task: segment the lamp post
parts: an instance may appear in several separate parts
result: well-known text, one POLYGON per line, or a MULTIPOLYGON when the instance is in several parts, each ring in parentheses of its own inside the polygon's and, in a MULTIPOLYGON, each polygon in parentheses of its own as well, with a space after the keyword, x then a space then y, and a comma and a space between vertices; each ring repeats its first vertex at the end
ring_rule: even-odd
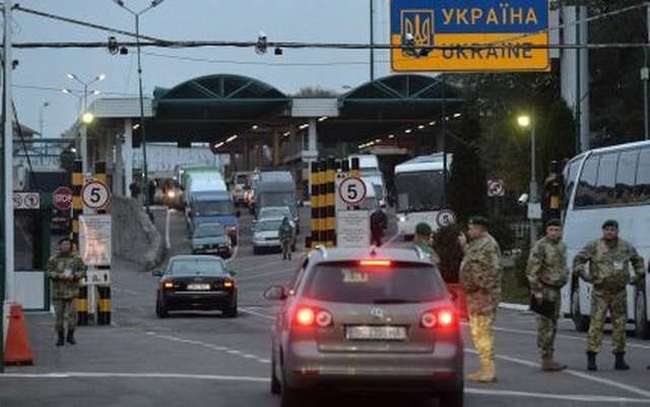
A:
POLYGON ((528 215, 530 227, 530 243, 532 247, 537 238, 537 234, 535 221, 539 216, 537 208, 539 202, 537 182, 536 179, 536 127, 531 115, 521 115, 517 117, 517 123, 521 129, 531 129, 531 140, 530 144, 531 152, 530 151, 531 158, 531 175, 529 187, 529 208, 528 215))
MULTIPOLYGON (((50 105, 49 101, 45 101, 41 104, 39 112, 39 127, 40 137, 44 139, 44 112, 46 108, 50 106, 50 105)), ((44 150, 42 147, 40 152, 45 154, 47 157, 48 153, 48 145, 49 144, 45 143, 44 150)))
POLYGON ((138 70, 139 88, 140 122, 140 129, 142 138, 143 168, 145 203, 145 210, 149 217, 152 217, 149 206, 149 191, 148 172, 146 148, 146 136, 144 116, 143 88, 142 81, 141 49, 140 44, 140 16, 152 9, 161 4, 165 0, 153 0, 149 6, 137 12, 126 6, 123 0, 113 0, 116 4, 127 11, 134 16, 135 20, 136 40, 138 70))
POLYGON ((80 116, 82 124, 80 131, 81 141, 80 150, 81 148, 82 168, 82 172, 85 177, 88 172, 88 161, 87 138, 87 126, 93 121, 94 117, 87 110, 88 98, 88 94, 97 95, 101 92, 97 90, 89 90, 89 86, 106 78, 106 74, 100 74, 90 81, 82 81, 77 75, 70 73, 65 75, 70 79, 79 83, 84 87, 81 97, 71 90, 67 89, 63 89, 62 92, 68 94, 81 98, 81 103, 82 107, 80 112, 80 116))

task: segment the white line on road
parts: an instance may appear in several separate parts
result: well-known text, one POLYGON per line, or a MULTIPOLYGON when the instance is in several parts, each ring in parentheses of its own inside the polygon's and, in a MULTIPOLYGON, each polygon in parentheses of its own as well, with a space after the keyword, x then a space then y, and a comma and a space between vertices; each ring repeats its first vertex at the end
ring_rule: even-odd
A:
POLYGON ((281 275, 281 274, 290 272, 295 271, 292 269, 280 269, 282 270, 277 270, 268 272, 260 273, 252 275, 242 277, 237 279, 238 282, 247 281, 253 280, 262 277, 266 277, 276 275, 281 275))
MULTIPOLYGON (((586 380, 595 382, 617 388, 645 397, 650 398, 650 391, 644 390, 634 386, 603 378, 569 369, 562 371, 562 373, 566 374, 586 380)), ((495 358, 537 369, 541 368, 541 365, 535 362, 523 359, 502 355, 495 355, 495 358)), ((476 355, 478 352, 472 349, 465 349, 465 352, 476 355)))
MULTIPOLYGON (((0 379, 38 379, 103 378, 152 379, 185 379, 200 380, 268 383, 270 379, 265 377, 243 376, 196 374, 168 373, 125 373, 103 372, 54 372, 52 373, 6 373, 0 375, 0 379)), ((592 395, 554 394, 529 392, 505 390, 496 390, 465 387, 465 394, 483 395, 505 397, 514 397, 572 401, 580 402, 645 404, 650 403, 650 399, 640 399, 592 395)))
POLYGON ((246 313, 263 318, 270 320, 275 320, 275 317, 262 313, 255 311, 249 308, 244 308, 240 307, 239 310, 245 313, 246 313))
POLYGON ((165 233, 166 249, 169 250, 171 249, 170 230, 170 217, 171 210, 167 208, 166 214, 165 229, 165 233))

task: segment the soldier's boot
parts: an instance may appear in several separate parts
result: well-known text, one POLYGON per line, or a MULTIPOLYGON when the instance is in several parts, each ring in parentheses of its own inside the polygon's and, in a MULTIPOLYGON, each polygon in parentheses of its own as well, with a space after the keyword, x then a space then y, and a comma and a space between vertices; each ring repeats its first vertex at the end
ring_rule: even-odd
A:
POLYGON ((67 342, 72 345, 76 345, 76 341, 74 337, 74 330, 72 329, 68 329, 67 338, 67 342))
POLYGON ((625 354, 625 352, 615 353, 615 370, 629 370, 630 366, 626 363, 624 358, 625 354))
POLYGON ((598 369, 596 363, 596 353, 594 352, 587 352, 587 360, 588 358, 587 369, 590 371, 597 371, 598 369))
POLYGON ((495 365, 493 360, 487 360, 485 361, 481 361, 481 367, 479 370, 468 375, 467 378, 470 381, 480 383, 493 383, 497 382, 495 370, 495 365))
POLYGON ((567 368, 567 365, 562 364, 555 362, 552 356, 548 357, 544 357, 542 360, 542 370, 548 372, 556 372, 564 370, 567 368))
POLYGON ((62 330, 58 330, 58 340, 56 343, 56 345, 57 347, 64 346, 65 342, 65 339, 64 330, 60 329, 62 330))

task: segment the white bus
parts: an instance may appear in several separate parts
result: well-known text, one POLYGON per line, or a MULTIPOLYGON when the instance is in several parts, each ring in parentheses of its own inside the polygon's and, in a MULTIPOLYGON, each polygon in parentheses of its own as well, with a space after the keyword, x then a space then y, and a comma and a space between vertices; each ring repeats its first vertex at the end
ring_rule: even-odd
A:
MULTIPOLYGON (((409 239, 414 235, 415 227, 420 222, 428 223, 433 230, 437 229, 436 218, 443 205, 444 184, 443 159, 443 153, 437 153, 432 155, 420 156, 395 166, 395 190, 397 199, 396 208, 398 223, 398 233, 409 239)), ((451 165, 452 155, 447 153, 447 173, 451 165)))
POLYGON ((381 205, 386 203, 386 189, 383 175, 380 169, 378 159, 376 155, 368 154, 357 154, 349 157, 350 159, 355 158, 359 158, 359 167, 362 177, 371 184, 378 202, 381 205))
MULTIPOLYGON (((616 219, 619 224, 621 237, 634 245, 645 262, 646 272, 650 261, 650 142, 639 142, 592 150, 579 155, 571 160, 564 169, 566 210, 564 224, 564 240, 567 246, 567 261, 570 268, 577 253, 586 243, 601 236, 601 226, 606 219, 616 219)), ((589 284, 579 279, 572 278, 562 291, 562 312, 571 316, 578 331, 588 330, 591 305, 591 288, 589 284)), ((646 274, 645 293, 631 286, 627 287, 627 310, 629 321, 634 323, 637 337, 650 338, 650 309, 648 299, 650 292, 650 277, 646 274)))

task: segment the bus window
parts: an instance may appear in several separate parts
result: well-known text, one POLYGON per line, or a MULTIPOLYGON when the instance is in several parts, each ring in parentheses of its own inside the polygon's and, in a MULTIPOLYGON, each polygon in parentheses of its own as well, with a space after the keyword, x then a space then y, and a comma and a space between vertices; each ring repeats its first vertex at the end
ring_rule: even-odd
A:
POLYGON ((634 187, 636 180, 636 175, 637 163, 639 154, 639 150, 629 150, 621 153, 619 158, 615 189, 616 203, 621 204, 629 204, 634 203, 634 187))
POLYGON ((639 161, 637 170, 636 187, 636 194, 635 198, 638 203, 650 203, 650 149, 648 148, 642 150, 639 157, 639 161))
POLYGON ((614 203, 614 195, 615 179, 617 170, 618 156, 618 152, 613 152, 601 156, 598 171, 598 177, 596 185, 595 205, 610 205, 614 203))
POLYGON ((564 193, 564 203, 563 207, 567 208, 571 198, 576 182, 580 165, 582 161, 581 159, 576 159, 567 165, 563 174, 566 185, 564 193))
POLYGON ((598 172, 598 168, 600 157, 596 155, 592 155, 587 160, 584 165, 577 188, 574 207, 578 208, 596 205, 595 197, 596 187, 595 188, 598 172))

